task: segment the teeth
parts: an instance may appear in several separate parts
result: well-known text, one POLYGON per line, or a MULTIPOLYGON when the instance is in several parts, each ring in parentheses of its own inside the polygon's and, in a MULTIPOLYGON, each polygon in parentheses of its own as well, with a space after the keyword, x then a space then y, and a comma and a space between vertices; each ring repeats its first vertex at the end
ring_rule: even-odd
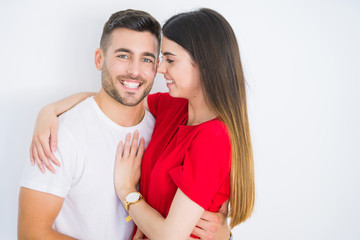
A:
POLYGON ((167 85, 168 84, 171 84, 175 82, 172 80, 166 80, 167 85))
POLYGON ((120 82, 126 87, 128 88, 132 88, 134 89, 139 87, 140 85, 140 83, 134 82, 124 81, 120 82))

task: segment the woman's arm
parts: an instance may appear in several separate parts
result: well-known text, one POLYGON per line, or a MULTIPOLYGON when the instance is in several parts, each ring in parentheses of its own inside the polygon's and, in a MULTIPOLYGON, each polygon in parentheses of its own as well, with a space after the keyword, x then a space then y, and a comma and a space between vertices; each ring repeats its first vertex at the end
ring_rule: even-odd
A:
POLYGON ((57 144, 58 122, 57 117, 77 104, 86 98, 95 95, 95 93, 85 92, 72 95, 56 102, 49 104, 42 108, 38 115, 35 125, 33 137, 32 142, 30 148, 30 158, 33 165, 37 163, 42 172, 46 172, 43 163, 51 172, 55 173, 55 170, 51 164, 49 158, 55 165, 60 166, 59 162, 54 155, 53 152, 56 152, 57 144))
POLYGON ((149 239, 155 240, 160 239, 179 239, 183 240, 188 239, 204 211, 204 209, 189 198, 178 188, 172 203, 167 217, 165 218, 143 200, 136 204, 132 204, 129 208, 129 213, 132 217, 135 223, 149 239))
MULTIPOLYGON (((162 239, 187 239, 196 225, 200 218, 204 212, 204 209, 185 195, 180 189, 178 189, 170 207, 169 213, 165 219, 164 217, 143 200, 129 206, 129 212, 135 223, 147 237, 153 240, 162 239)), ((138 148, 139 133, 135 130, 132 142, 131 141, 131 136, 129 133, 126 137, 125 144, 121 141, 118 148, 117 153, 114 174, 114 181, 117 194, 123 203, 127 194, 131 192, 136 192, 136 186, 140 176, 140 166, 145 147, 144 141, 142 138, 138 148)))
POLYGON ((57 116, 58 116, 67 111, 82 101, 89 97, 97 95, 96 94, 96 92, 84 92, 80 93, 77 93, 75 94, 62 99, 48 105, 51 105, 57 116))

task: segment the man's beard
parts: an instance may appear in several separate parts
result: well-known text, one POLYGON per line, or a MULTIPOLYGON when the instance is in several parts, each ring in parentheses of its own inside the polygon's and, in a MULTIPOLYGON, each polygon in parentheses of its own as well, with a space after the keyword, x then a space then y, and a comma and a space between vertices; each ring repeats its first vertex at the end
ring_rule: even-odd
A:
MULTIPOLYGON (((117 90, 114 84, 114 80, 110 75, 107 69, 107 67, 105 63, 104 62, 102 73, 102 86, 106 93, 109 95, 118 102, 126 106, 135 106, 139 104, 149 93, 151 89, 152 85, 151 83, 143 92, 141 96, 137 99, 135 99, 131 97, 121 96, 117 90)), ((145 83, 144 79, 140 77, 135 78, 128 75, 119 75, 115 77, 117 78, 115 79, 128 79, 137 80, 141 82, 141 83, 145 83)), ((131 92, 127 94, 132 94, 131 92)))

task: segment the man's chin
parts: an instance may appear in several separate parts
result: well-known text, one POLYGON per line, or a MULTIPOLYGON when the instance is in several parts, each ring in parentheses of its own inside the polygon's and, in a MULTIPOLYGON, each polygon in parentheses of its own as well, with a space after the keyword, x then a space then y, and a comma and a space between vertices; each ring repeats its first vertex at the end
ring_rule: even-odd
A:
POLYGON ((123 97, 119 99, 114 99, 116 100, 120 103, 125 106, 134 107, 138 105, 143 102, 144 97, 132 96, 125 96, 127 97, 123 97))
POLYGON ((138 106, 141 102, 142 101, 138 102, 128 102, 120 103, 123 105, 129 107, 133 107, 138 106))
POLYGON ((115 100, 125 106, 133 107, 139 105, 148 94, 149 94, 150 90, 151 89, 145 88, 145 85, 142 85, 140 89, 133 91, 130 90, 126 90, 122 88, 119 89, 119 87, 115 92, 115 89, 112 90, 114 90, 111 95, 115 100))

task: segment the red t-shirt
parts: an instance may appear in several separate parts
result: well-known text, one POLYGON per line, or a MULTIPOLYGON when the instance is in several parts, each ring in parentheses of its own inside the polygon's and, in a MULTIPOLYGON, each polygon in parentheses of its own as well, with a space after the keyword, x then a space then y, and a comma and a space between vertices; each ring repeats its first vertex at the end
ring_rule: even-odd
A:
POLYGON ((143 157, 140 185, 140 191, 148 203, 165 217, 167 216, 169 210, 173 199, 178 188, 193 201, 198 204, 206 210, 210 211, 217 212, 224 201, 228 199, 230 195, 230 182, 231 148, 230 140, 227 129, 224 123, 217 119, 214 119, 195 126, 186 126, 188 114, 188 101, 184 99, 171 97, 168 93, 158 93, 148 96, 148 104, 150 111, 155 117, 156 121, 152 137, 143 157))

